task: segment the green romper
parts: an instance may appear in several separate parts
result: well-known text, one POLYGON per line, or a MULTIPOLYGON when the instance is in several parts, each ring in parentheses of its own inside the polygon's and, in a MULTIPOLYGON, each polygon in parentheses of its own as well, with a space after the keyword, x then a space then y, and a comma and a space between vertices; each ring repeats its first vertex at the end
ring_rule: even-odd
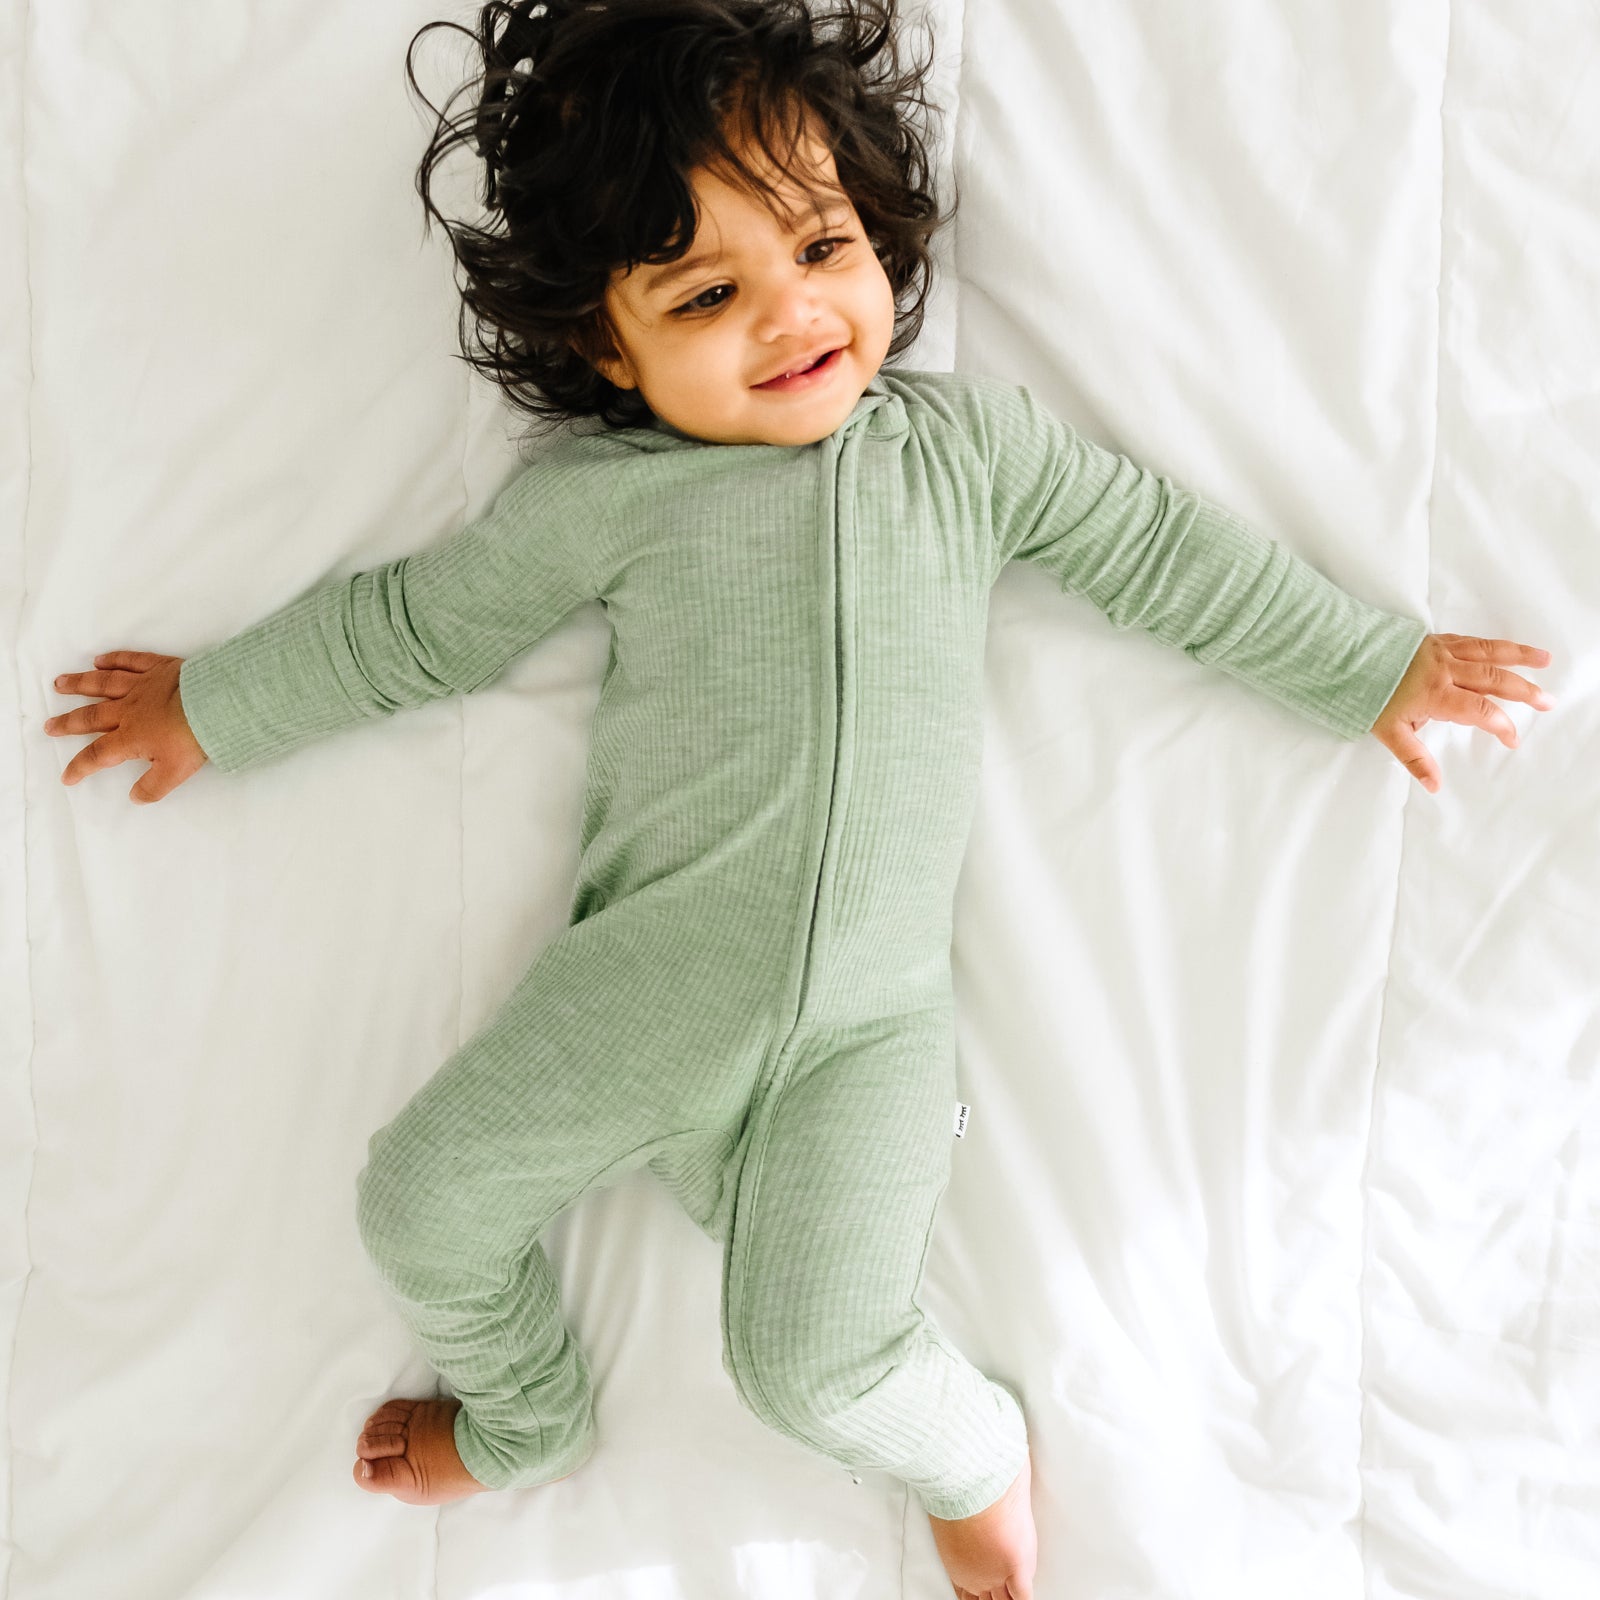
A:
POLYGON ((1018 1398, 969 1364, 916 1303, 936 1207, 948 1180, 957 1092, 950 957, 953 900, 976 795, 988 594, 1007 560, 1032 559, 1106 612, 1233 674, 1347 739, 1367 733, 1426 634, 1424 624, 1367 607, 1228 513, 1080 437, 1020 386, 975 375, 882 369, 834 434, 804 446, 709 444, 670 426, 565 431, 503 489, 487 514, 429 549, 315 589, 181 667, 181 703, 215 767, 236 773, 340 726, 482 687, 585 601, 603 602, 613 641, 591 733, 579 872, 567 928, 544 948, 499 1010, 373 1138, 357 1187, 362 1241, 416 1338, 462 1403, 454 1433, 464 1466, 490 1488, 533 1486, 571 1472, 595 1448, 590 1372, 563 1319, 541 1232, 583 1193, 647 1163, 724 1253, 723 1362, 742 1401, 770 1427, 847 1467, 896 1475, 937 1518, 965 1517, 996 1501, 1020 1470, 1028 1446, 1018 1398))

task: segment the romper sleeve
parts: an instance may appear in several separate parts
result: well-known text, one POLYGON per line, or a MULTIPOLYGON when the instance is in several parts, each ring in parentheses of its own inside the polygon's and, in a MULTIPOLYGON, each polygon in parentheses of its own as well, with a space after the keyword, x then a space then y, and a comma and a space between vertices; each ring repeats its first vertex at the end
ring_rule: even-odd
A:
POLYGON ((985 377, 977 388, 995 546, 995 571, 1012 558, 1029 560, 1051 572, 1066 592, 1087 596, 1119 628, 1138 626, 1200 661, 1210 663, 1346 739, 1369 733, 1428 631, 1425 623, 1368 605, 1329 581, 1319 571, 1222 508, 1084 439, 1022 387, 985 377))
POLYGON ((233 773, 269 761, 309 740, 349 724, 480 688, 581 604, 598 595, 576 553, 596 515, 593 465, 554 450, 510 480, 484 515, 428 549, 308 591, 242 632, 183 661, 178 688, 183 712, 207 756, 223 772, 233 773))

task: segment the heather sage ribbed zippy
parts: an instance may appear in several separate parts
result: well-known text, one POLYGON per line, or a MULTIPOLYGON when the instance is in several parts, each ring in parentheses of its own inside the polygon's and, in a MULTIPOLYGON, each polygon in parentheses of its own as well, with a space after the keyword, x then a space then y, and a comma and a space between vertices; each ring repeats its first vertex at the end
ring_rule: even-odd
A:
POLYGON ((709 444, 670 427, 570 430, 512 478, 485 515, 430 548, 315 589, 181 667, 181 701, 197 739, 220 772, 239 773, 345 725, 483 686, 581 604, 602 601, 613 643, 591 731, 578 876, 568 926, 541 951, 499 1010, 371 1141, 358 1189, 361 1237, 415 1336, 462 1401, 454 1436, 467 1470, 493 1488, 541 1483, 568 1473, 596 1446, 587 1362, 563 1321, 540 1233, 560 1210, 593 1187, 647 1163, 724 1252, 723 1363, 744 1403, 775 1430, 851 1470, 883 1469, 911 1485, 930 1515, 963 1518, 998 1499, 1026 1459, 1025 1398, 973 1369, 917 1304, 916 1291, 948 1165, 957 1103, 949 958, 953 898, 975 801, 988 595, 1008 560, 1032 560, 1123 627, 1138 626, 1349 739, 1368 732, 1426 634, 1425 624, 1365 605, 1229 513, 1081 437, 1019 386, 967 374, 881 370, 834 434, 803 446, 709 444))

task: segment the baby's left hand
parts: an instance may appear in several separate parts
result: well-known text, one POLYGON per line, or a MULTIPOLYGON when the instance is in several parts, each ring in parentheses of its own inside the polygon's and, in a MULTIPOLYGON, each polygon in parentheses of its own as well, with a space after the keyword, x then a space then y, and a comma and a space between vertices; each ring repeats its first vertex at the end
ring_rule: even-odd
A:
POLYGON ((1512 663, 1541 667, 1550 665, 1550 652, 1511 641, 1450 634, 1427 634, 1395 691, 1370 730, 1432 794, 1441 787, 1439 766, 1415 733, 1431 719, 1481 726, 1496 734, 1509 749, 1518 743, 1515 727, 1506 713, 1487 698, 1487 694, 1528 702, 1540 710, 1550 709, 1555 703, 1539 686, 1497 664, 1512 663))

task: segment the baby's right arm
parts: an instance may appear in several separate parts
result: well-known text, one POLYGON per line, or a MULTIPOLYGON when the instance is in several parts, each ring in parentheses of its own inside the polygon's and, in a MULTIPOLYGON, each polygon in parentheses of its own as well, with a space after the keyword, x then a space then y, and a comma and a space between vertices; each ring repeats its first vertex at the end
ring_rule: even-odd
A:
POLYGON ((90 771, 141 756, 154 764, 129 794, 138 803, 162 798, 209 761, 221 773, 235 773, 350 723, 478 688, 595 593, 578 550, 578 535, 601 515, 595 482, 604 466, 579 442, 567 451, 551 450, 502 489, 488 513, 430 548, 307 590, 249 628, 186 658, 123 650, 94 658, 98 670, 57 679, 58 688, 105 698, 45 723, 48 733, 101 733, 105 736, 78 753, 62 776, 70 784, 90 771))
POLYGON ((80 707, 44 722, 45 731, 52 735, 95 733, 104 735, 77 753, 62 774, 62 782, 70 786, 89 773, 135 758, 150 760, 151 766, 129 792, 134 803, 148 803, 163 798, 205 764, 208 758, 191 730, 183 710, 178 681, 183 658, 136 651, 120 651, 95 656, 95 671, 63 675, 54 680, 57 691, 100 698, 97 704, 80 707))

